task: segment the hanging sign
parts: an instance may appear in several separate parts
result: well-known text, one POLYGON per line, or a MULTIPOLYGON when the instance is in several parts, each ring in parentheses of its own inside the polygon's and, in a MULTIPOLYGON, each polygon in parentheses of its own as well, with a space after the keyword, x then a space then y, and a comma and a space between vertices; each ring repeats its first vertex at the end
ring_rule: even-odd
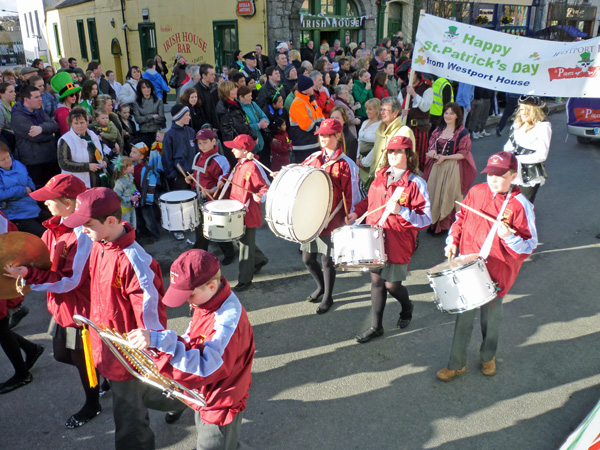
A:
POLYGON ((254 15, 256 11, 254 0, 238 0, 236 9, 237 15, 242 16, 250 17, 254 15))

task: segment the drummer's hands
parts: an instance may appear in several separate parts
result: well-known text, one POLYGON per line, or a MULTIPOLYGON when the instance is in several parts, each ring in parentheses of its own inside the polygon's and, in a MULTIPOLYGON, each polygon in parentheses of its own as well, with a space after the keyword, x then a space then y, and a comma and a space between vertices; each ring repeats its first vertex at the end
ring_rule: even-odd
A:
POLYGON ((458 248, 457 247, 455 244, 450 244, 446 246, 444 250, 445 252, 445 256, 450 259, 455 258, 457 253, 458 248))
POLYGON ((261 203, 262 201, 262 195, 261 195, 257 193, 253 194, 252 193, 253 198, 257 203, 261 203))
POLYGON ((191 175, 187 175, 185 178, 185 182, 188 184, 192 184, 193 180, 193 177, 191 175))
POLYGON ((279 171, 275 171, 271 173, 271 177, 274 179, 276 178, 279 173, 279 171))
POLYGON ((386 210, 390 212, 392 214, 399 214, 401 207, 399 203, 397 201, 393 200, 389 200, 387 203, 386 210))
POLYGON ((28 275, 28 268, 24 266, 15 266, 8 264, 4 267, 5 273, 3 275, 7 277, 18 279, 19 277, 20 276, 24 278, 28 275))
POLYGON ((505 239, 511 235, 512 234, 510 230, 506 224, 504 222, 500 221, 498 227, 497 233, 500 238, 505 239))
POLYGON ((359 216, 355 213, 350 213, 345 217, 345 221, 347 225, 349 225, 355 221, 358 217, 359 216))
POLYGON ((221 179, 217 182, 217 189, 219 190, 224 186, 225 182, 221 179))
POLYGON ((150 331, 145 329, 134 329, 127 334, 127 338, 132 345, 134 347, 138 349, 145 349, 149 347, 151 341, 150 335, 150 331))

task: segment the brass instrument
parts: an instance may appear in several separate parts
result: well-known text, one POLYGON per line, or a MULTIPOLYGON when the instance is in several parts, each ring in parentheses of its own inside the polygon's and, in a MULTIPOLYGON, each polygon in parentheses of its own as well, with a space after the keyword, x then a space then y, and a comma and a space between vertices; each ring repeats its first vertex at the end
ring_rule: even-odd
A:
POLYGON ((80 315, 76 315, 72 317, 78 325, 86 325, 94 329, 103 342, 128 371, 132 375, 141 381, 161 390, 165 396, 169 398, 173 397, 189 406, 186 402, 192 403, 198 406, 205 406, 205 401, 202 395, 161 374, 155 364, 150 354, 154 353, 150 350, 140 350, 132 347, 125 335, 119 333, 97 325, 88 319, 80 315))

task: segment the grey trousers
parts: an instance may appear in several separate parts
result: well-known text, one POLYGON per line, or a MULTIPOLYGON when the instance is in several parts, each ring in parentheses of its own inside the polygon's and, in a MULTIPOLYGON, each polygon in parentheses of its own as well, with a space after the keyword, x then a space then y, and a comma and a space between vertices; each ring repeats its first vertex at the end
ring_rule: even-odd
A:
POLYGON ((255 266, 269 260, 266 257, 255 243, 256 232, 257 228, 246 228, 244 236, 239 241, 239 267, 238 282, 246 284, 252 281, 254 273, 255 266))
POLYGON ((200 414, 197 410, 195 413, 195 420, 197 432, 197 450, 233 450, 241 448, 239 440, 241 429, 243 412, 238 413, 230 424, 223 426, 208 424, 202 421, 200 414))
MULTIPOLYGON (((480 307, 481 321, 482 343, 480 349, 480 357, 482 362, 490 362, 495 356, 498 343, 500 325, 502 321, 503 313, 503 298, 497 297, 494 300, 480 307)), ((457 315, 450 359, 447 369, 454 370, 458 370, 465 367, 467 357, 466 353, 470 340, 474 324, 474 319, 478 309, 473 309, 457 315)))
POLYGON ((188 407, 177 400, 167 398, 162 392, 136 379, 119 382, 109 380, 113 399, 113 413, 115 425, 115 450, 155 450, 155 436, 149 425, 149 417, 148 408, 171 412, 178 412, 188 407))

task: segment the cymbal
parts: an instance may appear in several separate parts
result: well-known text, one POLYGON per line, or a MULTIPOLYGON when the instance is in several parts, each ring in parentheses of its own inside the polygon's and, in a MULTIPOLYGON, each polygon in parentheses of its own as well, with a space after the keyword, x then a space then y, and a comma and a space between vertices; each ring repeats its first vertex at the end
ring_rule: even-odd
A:
MULTIPOLYGON (((0 272, 0 299, 10 299, 22 296, 16 289, 16 280, 3 275, 5 265, 9 264, 17 266, 33 266, 45 270, 51 269, 51 264, 49 250, 41 239, 32 234, 23 232, 9 232, 0 235, 0 272)), ((24 292, 29 292, 30 288, 26 287, 24 292)))

